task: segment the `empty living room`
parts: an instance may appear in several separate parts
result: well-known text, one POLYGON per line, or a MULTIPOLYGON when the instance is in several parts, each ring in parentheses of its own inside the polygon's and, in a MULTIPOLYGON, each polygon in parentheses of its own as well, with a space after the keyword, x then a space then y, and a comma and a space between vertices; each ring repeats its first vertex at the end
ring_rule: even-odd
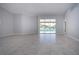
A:
POLYGON ((79 55, 79 3, 0 3, 0 55, 79 55))

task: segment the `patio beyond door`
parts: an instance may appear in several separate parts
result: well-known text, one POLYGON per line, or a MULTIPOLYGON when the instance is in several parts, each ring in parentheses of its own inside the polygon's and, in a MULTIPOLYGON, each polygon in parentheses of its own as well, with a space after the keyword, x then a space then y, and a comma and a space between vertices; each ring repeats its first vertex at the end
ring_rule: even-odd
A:
POLYGON ((40 19, 40 33, 56 33, 56 19, 40 19))

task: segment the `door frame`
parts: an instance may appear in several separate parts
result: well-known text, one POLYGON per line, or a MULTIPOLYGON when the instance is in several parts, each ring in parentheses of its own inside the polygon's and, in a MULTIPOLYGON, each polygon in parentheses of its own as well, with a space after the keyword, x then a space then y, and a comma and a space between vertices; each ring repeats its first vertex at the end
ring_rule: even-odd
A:
MULTIPOLYGON (((40 19, 47 19, 45 18, 38 17, 38 34, 40 34, 40 19)), ((55 18, 46 18, 49 19, 57 19, 55 18)), ((48 34, 57 34, 55 33, 47 33, 48 34)), ((43 33, 43 34, 47 34, 45 33, 43 33)))

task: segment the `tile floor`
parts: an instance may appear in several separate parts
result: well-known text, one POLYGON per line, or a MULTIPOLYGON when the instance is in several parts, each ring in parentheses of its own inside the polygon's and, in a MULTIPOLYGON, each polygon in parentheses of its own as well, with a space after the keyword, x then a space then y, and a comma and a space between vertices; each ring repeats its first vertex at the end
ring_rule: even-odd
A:
POLYGON ((38 35, 22 35, 10 36, 2 38, 0 38, 0 55, 75 55, 79 54, 79 42, 67 37, 64 35, 49 34, 42 34, 38 35))

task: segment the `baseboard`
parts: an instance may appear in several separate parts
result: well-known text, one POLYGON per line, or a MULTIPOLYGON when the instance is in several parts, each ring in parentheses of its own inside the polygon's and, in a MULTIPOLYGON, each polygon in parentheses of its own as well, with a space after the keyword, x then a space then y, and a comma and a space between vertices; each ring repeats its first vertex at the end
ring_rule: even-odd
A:
POLYGON ((68 37, 74 40, 79 41, 79 39, 70 35, 65 35, 68 37))
POLYGON ((35 33, 16 33, 13 35, 26 35, 33 34, 37 34, 35 33))
POLYGON ((13 34, 9 34, 0 36, 0 38, 2 38, 15 35, 14 32, 13 34))
POLYGON ((56 33, 56 35, 64 35, 64 33, 56 33))
POLYGON ((26 33, 12 33, 14 34, 9 34, 1 36, 0 37, 1 38, 2 38, 15 35, 28 35, 37 34, 35 33, 28 33, 30 34, 26 33))
MULTIPOLYGON (((26 33, 12 33, 14 34, 9 34, 1 36, 0 38, 6 37, 14 35, 28 35, 37 34, 39 33, 28 33, 30 34, 26 33)), ((64 33, 56 33, 56 35, 64 35, 64 33)))

